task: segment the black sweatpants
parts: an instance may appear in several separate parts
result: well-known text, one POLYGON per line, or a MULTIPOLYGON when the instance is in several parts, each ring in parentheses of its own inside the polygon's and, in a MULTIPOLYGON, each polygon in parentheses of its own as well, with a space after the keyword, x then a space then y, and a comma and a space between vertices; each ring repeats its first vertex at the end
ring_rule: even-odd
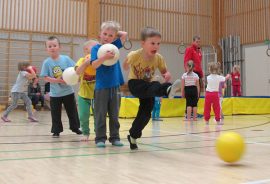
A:
POLYGON ((157 81, 149 82, 139 79, 132 79, 128 81, 128 83, 129 89, 132 95, 139 98, 140 105, 139 106, 138 112, 136 117, 132 124, 132 126, 129 131, 131 137, 135 138, 136 139, 141 137, 142 135, 142 131, 144 128, 148 123, 151 117, 151 113, 154 105, 154 97, 156 96, 160 97, 161 96, 168 96, 167 89, 172 84, 170 83, 165 83, 161 84, 157 81))
POLYGON ((69 125, 71 130, 75 131, 79 129, 80 128, 80 124, 77 110, 75 98, 74 93, 72 93, 72 94, 60 97, 50 97, 51 114, 52 120, 52 125, 51 132, 54 133, 58 133, 63 132, 63 127, 61 119, 62 104, 64 104, 65 109, 68 117, 69 119, 69 125))

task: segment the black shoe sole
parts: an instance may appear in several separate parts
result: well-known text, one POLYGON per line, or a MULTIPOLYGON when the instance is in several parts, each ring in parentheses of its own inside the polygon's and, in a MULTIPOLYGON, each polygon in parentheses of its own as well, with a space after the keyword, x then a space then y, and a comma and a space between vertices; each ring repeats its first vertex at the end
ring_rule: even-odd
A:
POLYGON ((52 137, 55 138, 59 138, 60 136, 60 134, 53 134, 52 137))
POLYGON ((81 135, 82 133, 82 131, 78 130, 73 130, 71 131, 77 134, 77 135, 81 135))

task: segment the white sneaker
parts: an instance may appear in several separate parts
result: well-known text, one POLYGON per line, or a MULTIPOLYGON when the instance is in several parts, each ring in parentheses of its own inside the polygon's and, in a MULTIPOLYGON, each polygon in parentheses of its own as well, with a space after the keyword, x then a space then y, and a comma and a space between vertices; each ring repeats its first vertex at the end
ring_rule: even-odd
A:
POLYGON ((175 98, 173 97, 176 96, 176 92, 181 89, 181 81, 182 80, 178 79, 168 88, 169 92, 168 97, 171 99, 175 98))

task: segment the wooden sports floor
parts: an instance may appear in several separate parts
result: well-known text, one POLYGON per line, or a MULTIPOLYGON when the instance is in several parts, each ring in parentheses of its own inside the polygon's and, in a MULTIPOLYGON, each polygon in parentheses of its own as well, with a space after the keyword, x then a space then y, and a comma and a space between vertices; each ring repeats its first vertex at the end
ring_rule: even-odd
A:
POLYGON ((120 119, 121 127, 120 132, 124 147, 112 147, 110 143, 106 141, 106 148, 96 148, 94 143, 93 122, 91 117, 91 134, 89 142, 80 142, 81 136, 75 135, 68 128, 66 113, 61 114, 64 121, 64 131, 59 138, 52 138, 50 131, 51 125, 50 111, 40 111, 36 113, 40 123, 29 123, 26 118, 26 112, 22 110, 15 110, 10 115, 11 123, 0 123, 0 184, 59 184, 140 184, 236 184, 253 184, 270 183, 270 115, 249 115, 225 116, 224 125, 218 127, 212 119, 207 127, 202 119, 194 123, 183 121, 182 117, 165 119, 161 122, 149 122, 143 133, 143 137, 138 140, 139 151, 130 151, 126 137, 133 119, 120 119), (244 157, 235 164, 227 164, 218 158, 215 151, 215 141, 218 135, 226 131, 232 131, 240 133, 245 139, 247 148, 244 157))

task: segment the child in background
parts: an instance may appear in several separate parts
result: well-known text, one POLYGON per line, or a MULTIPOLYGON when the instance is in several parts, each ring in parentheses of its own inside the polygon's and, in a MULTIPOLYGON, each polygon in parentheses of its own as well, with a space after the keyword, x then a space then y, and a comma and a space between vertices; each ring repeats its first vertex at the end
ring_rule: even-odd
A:
POLYGON ((28 95, 32 102, 33 107, 36 111, 37 109, 37 107, 36 107, 40 100, 41 104, 41 109, 45 108, 44 107, 44 97, 42 93, 41 92, 41 88, 39 84, 39 80, 38 76, 35 78, 31 80, 33 81, 29 84, 28 89, 28 95))
POLYGON ((152 113, 152 121, 163 121, 160 117, 160 111, 162 99, 162 97, 155 97, 154 101, 154 105, 152 113))
POLYGON ((118 118, 119 114, 121 96, 120 89, 120 85, 124 85, 124 81, 121 69, 119 59, 115 64, 111 66, 107 66, 103 65, 104 61, 110 59, 114 58, 115 53, 111 52, 108 52, 103 56, 98 59, 97 54, 99 49, 103 44, 107 44, 109 43, 115 45, 119 49, 123 47, 123 44, 126 39, 127 33, 123 31, 119 31, 120 27, 119 23, 112 21, 102 22, 100 36, 100 43, 93 47, 91 53, 91 61, 92 65, 96 70, 96 83, 94 96, 95 118, 95 125, 96 135, 95 142, 97 147, 105 147, 105 141, 107 140, 106 129, 106 117, 108 112, 109 118, 109 125, 110 133, 109 142, 111 142, 113 146, 124 146, 120 140, 119 131, 120 126, 118 118))
POLYGON ((238 65, 234 65, 233 68, 233 72, 231 73, 232 87, 232 92, 233 96, 242 96, 241 91, 241 81, 240 70, 240 66, 238 65))
POLYGON ((31 101, 26 92, 27 90, 27 85, 29 80, 31 80, 36 77, 36 74, 29 62, 20 62, 19 64, 18 62, 18 67, 19 73, 17 77, 16 81, 11 90, 11 95, 12 103, 6 110, 1 117, 1 119, 5 122, 10 122, 12 121, 8 119, 8 114, 12 111, 17 107, 17 103, 19 99, 22 99, 26 105, 26 109, 28 113, 28 119, 32 122, 38 122, 38 121, 33 115, 31 101), (28 72, 26 71, 30 71, 30 73, 28 72))
POLYGON ((218 76, 220 64, 214 62, 210 62, 208 65, 210 74, 211 75, 207 76, 207 85, 205 97, 204 112, 204 118, 206 122, 206 124, 209 124, 210 114, 211 110, 211 106, 213 106, 213 108, 215 115, 215 119, 218 125, 219 123, 220 125, 220 115, 221 109, 220 111, 219 92, 219 88, 220 82, 224 82, 230 77, 229 73, 226 77, 219 75, 218 76))
POLYGON ((65 82, 62 78, 62 71, 69 67, 74 67, 75 63, 71 58, 65 55, 60 55, 60 42, 58 38, 54 36, 50 36, 47 40, 45 45, 49 56, 43 63, 40 76, 44 77, 45 82, 50 82, 50 101, 52 124, 51 133, 53 133, 53 137, 58 138, 63 130, 63 126, 61 118, 62 106, 63 103, 69 120, 69 125, 71 130, 77 134, 81 134, 83 133, 79 130, 80 126, 73 88, 65 83, 65 82))
POLYGON ((90 130, 89 126, 90 112, 90 106, 91 108, 94 116, 94 92, 96 76, 96 70, 91 66, 90 61, 90 54, 92 47, 99 43, 95 40, 90 40, 86 42, 85 42, 83 47, 84 55, 85 57, 79 59, 77 63, 76 64, 75 69, 77 74, 80 75, 80 85, 78 93, 78 108, 80 123, 81 129, 82 127, 82 132, 84 136, 81 140, 83 141, 87 141, 89 140, 90 130))
POLYGON ((186 70, 187 72, 182 75, 181 88, 182 97, 185 98, 186 98, 187 116, 186 120, 189 121, 191 120, 191 112, 193 112, 193 121, 196 121, 197 119, 197 106, 198 100, 200 96, 200 91, 199 76, 195 73, 193 72, 194 66, 194 64, 192 60, 189 60, 186 64, 186 70))
POLYGON ((224 117, 222 109, 223 98, 224 96, 225 90, 227 86, 225 82, 226 81, 222 81, 221 83, 220 81, 219 88, 219 98, 220 108, 221 122, 224 118, 224 117))
POLYGON ((129 131, 130 135, 127 136, 128 140, 130 144, 130 149, 133 150, 138 149, 136 139, 142 137, 142 131, 148 123, 151 118, 151 113, 153 108, 154 102, 154 97, 168 96, 171 98, 173 98, 176 92, 180 87, 180 80, 177 80, 173 85, 167 81, 171 80, 171 75, 168 70, 164 60, 162 56, 158 53, 160 46, 161 39, 161 35, 159 31, 154 28, 150 27, 145 27, 141 33, 141 46, 142 48, 135 51, 130 52, 127 57, 127 58, 123 64, 123 69, 128 70, 130 65, 130 70, 128 78, 128 85, 131 92, 133 96, 138 97, 140 103, 137 115, 129 131), (158 81, 153 81, 154 75, 157 68, 160 72, 165 80, 165 83, 162 84, 158 81))

